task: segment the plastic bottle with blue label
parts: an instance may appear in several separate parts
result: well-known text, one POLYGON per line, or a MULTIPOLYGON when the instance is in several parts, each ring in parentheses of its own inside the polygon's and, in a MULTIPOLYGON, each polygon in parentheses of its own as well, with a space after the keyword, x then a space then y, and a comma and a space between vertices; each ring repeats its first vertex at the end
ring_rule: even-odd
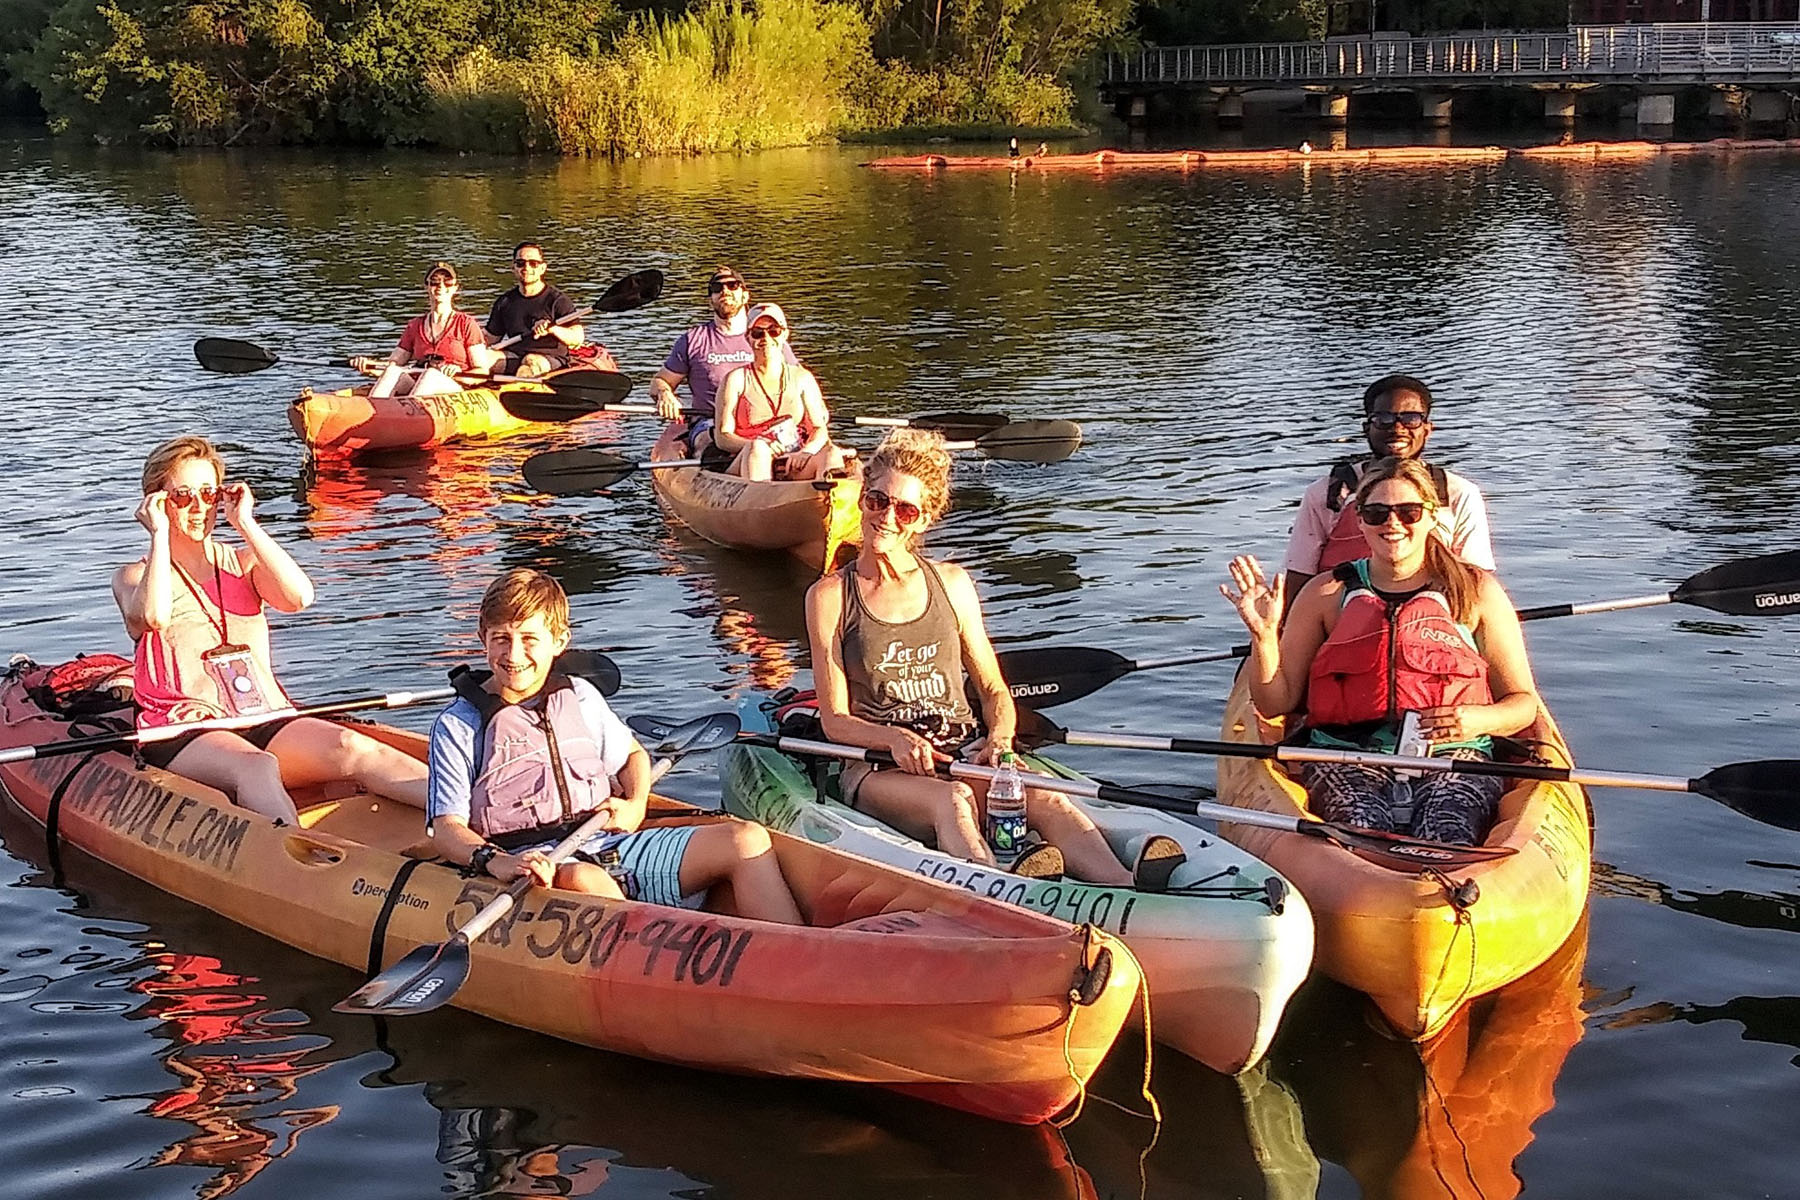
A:
POLYGON ((1023 785, 1015 754, 1009 752, 1002 754, 988 789, 986 801, 986 837, 998 860, 1006 864, 1016 857, 1024 847, 1027 831, 1026 808, 1023 785))

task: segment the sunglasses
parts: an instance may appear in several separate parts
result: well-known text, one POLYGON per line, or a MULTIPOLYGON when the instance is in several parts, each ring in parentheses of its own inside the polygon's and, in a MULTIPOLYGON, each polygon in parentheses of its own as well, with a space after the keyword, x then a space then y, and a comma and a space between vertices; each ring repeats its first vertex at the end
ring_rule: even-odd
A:
POLYGON ((1416 429, 1425 425, 1429 419, 1426 413, 1418 412, 1384 412, 1371 413, 1366 420, 1368 424, 1378 429, 1391 430, 1398 426, 1410 429, 1416 429))
POLYGON ((545 265, 545 260, 541 259, 537 259, 515 258, 514 263, 515 267, 522 268, 534 266, 541 267, 545 265))
POLYGON ((455 280, 442 277, 437 277, 428 281, 427 287, 435 289, 454 289, 457 285, 455 280))
POLYGON ((1419 523, 1427 512, 1434 507, 1423 502, 1405 502, 1394 504, 1364 502, 1359 507, 1361 522, 1371 526, 1382 526, 1388 523, 1390 515, 1397 516, 1403 525, 1409 528, 1419 523))
POLYGON ((741 290, 745 287, 741 280, 733 279, 711 281, 708 286, 708 293, 717 295, 728 290, 741 290))
POLYGON ((905 526, 914 524, 923 516, 922 509, 910 501, 898 500, 882 490, 865 488, 860 496, 860 503, 863 510, 872 515, 881 514, 891 507, 899 524, 905 526))
POLYGON ((180 508, 184 509, 192 506, 197 500, 206 505, 213 505, 219 497, 221 488, 211 485, 203 485, 198 488, 183 486, 167 489, 167 498, 169 502, 180 508))
POLYGON ((771 340, 778 339, 785 334, 786 330, 780 327, 770 326, 758 326, 748 330, 748 336, 754 340, 771 340))

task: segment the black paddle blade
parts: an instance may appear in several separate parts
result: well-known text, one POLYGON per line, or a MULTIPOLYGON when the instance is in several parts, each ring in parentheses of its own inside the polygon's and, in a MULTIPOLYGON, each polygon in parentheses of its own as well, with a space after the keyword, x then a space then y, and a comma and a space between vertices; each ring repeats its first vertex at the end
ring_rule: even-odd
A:
POLYGON ((976 450, 989 457, 1001 460, 1046 465, 1067 460, 1081 445, 1081 430, 1077 423, 1065 420, 1034 419, 1011 422, 976 438, 976 450))
POLYGON ((1026 749, 1035 749, 1046 745, 1063 744, 1067 731, 1022 702, 1015 706, 1016 721, 1015 740, 1026 749))
POLYGON ((1789 615, 1800 611, 1800 551, 1786 551, 1726 563, 1697 574, 1683 583, 1671 594, 1674 601, 1699 606, 1730 615, 1745 616, 1789 615))
POLYGON ((949 412, 923 415, 910 420, 911 427, 939 432, 948 441, 975 441, 1008 425, 1010 419, 1003 413, 949 412))
POLYGON ((334 1011, 353 1014, 394 1015, 414 1015, 432 1011, 446 1004, 467 978, 470 968, 470 952, 467 940, 459 935, 442 944, 418 947, 332 1007, 334 1011))
POLYGON ((621 673, 616 663, 603 653, 582 649, 569 649, 559 655, 553 664, 555 668, 565 674, 583 678, 590 682, 603 697, 609 697, 617 693, 622 683, 621 673))
POLYGON ((1395 833, 1355 828, 1332 822, 1309 822, 1300 823, 1298 832, 1329 840, 1346 849, 1361 852, 1380 859, 1388 865, 1414 870, 1430 867, 1440 869, 1471 866, 1513 856, 1517 849, 1507 846, 1461 846, 1415 838, 1395 833))
POLYGON ((638 470, 638 465, 617 455, 592 449, 573 449, 538 453, 530 456, 521 464, 521 473, 527 484, 538 492, 558 496, 580 495, 598 492, 615 485, 638 470))
POLYGON ((1800 760, 1762 760, 1721 766, 1690 782, 1691 790, 1753 819, 1779 828, 1800 831, 1800 760))
POLYGON ((593 369, 577 369, 543 380, 552 390, 548 392, 533 389, 503 388, 498 392, 498 400, 508 412, 522 420, 542 422, 563 422, 575 420, 604 410, 607 406, 619 403, 628 395, 633 385, 628 376, 615 372, 593 369))
POLYGON ((1087 696, 1136 669, 1133 662, 1113 652, 1098 648, 1068 647, 1030 647, 1000 652, 997 656, 1002 674, 1015 698, 1037 708, 1051 707, 1087 696))
POLYGON ((276 365, 279 360, 273 353, 250 342, 233 339, 208 337, 197 340, 194 345, 195 357, 202 368, 210 372, 233 374, 248 374, 276 365))
POLYGON ((627 276, 614 283, 593 305, 594 312, 616 313, 632 310, 661 298, 665 284, 664 272, 654 269, 646 269, 627 276))

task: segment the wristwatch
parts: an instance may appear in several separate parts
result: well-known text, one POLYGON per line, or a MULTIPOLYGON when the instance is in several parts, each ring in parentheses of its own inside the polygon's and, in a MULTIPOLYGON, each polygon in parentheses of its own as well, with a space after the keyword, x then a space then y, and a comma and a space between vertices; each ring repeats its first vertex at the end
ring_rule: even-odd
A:
POLYGON ((492 859, 498 854, 503 852, 501 848, 492 843, 484 843, 472 853, 469 864, 472 872, 477 875, 486 875, 492 859))

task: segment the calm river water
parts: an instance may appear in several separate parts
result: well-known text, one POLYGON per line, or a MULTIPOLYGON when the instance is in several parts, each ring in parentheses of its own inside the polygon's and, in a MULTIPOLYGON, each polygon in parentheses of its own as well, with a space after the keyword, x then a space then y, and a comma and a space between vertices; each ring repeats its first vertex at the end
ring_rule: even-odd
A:
MULTIPOLYGON (((966 463, 934 549, 969 565, 998 641, 1105 646, 1137 657, 1229 646, 1241 631, 1215 588, 1233 551, 1278 557, 1300 491, 1351 444, 1362 386, 1389 369, 1420 373, 1440 392, 1435 454, 1485 485, 1504 579, 1522 605, 1643 595, 1728 558, 1791 546, 1799 514, 1800 158, 1055 177, 870 173, 861 147, 618 165, 379 154, 136 155, 17 140, 0 145, 0 281, 13 364, 0 408, 0 648, 45 659, 128 648, 106 590, 109 571, 142 550, 132 511, 142 453, 166 435, 207 432, 260 495, 259 512, 320 584, 315 608, 278 622, 277 653, 290 688, 305 698, 432 685, 472 651, 475 601, 496 570, 521 563, 555 571, 574 596, 580 643, 609 650, 625 670, 620 710, 699 713, 802 666, 801 574, 702 545, 664 520, 641 479, 602 499, 550 501, 525 494, 516 465, 549 443, 648 448, 651 424, 588 422, 562 435, 309 473, 282 410, 294 389, 343 377, 294 365, 239 379, 203 375, 189 352, 198 335, 244 336, 298 358, 380 351, 418 307, 422 266, 443 257, 461 267, 470 308, 486 308, 513 240, 540 236, 562 285, 581 297, 644 265, 670 273, 663 303, 589 325, 641 381, 701 311, 704 275, 722 259, 787 308, 797 346, 842 414, 985 407, 1082 420, 1088 443, 1062 466, 966 463)), ((1234 1082, 1160 1052, 1161 1133, 1133 1114, 1141 1050, 1122 1045, 1100 1096, 1065 1134, 1007 1129, 868 1092, 714 1077, 582 1050, 453 1012, 386 1026, 329 1012, 356 978, 77 858, 56 886, 39 835, 12 808, 0 826, 0 1168, 10 1193, 37 1197, 559 1195, 621 1197, 1233 1196, 1791 1196, 1800 1166, 1800 840, 1690 795, 1596 792, 1598 881, 1584 940, 1423 1056, 1376 1033, 1353 998, 1323 985, 1302 992, 1266 1067, 1234 1082)), ((1529 637, 1542 690, 1586 766, 1687 776, 1731 760, 1800 756, 1796 620, 1738 621, 1667 607, 1533 625, 1529 637)), ((1206 734, 1217 725, 1228 673, 1200 667, 1136 675, 1062 712, 1089 727, 1206 734)), ((1087 751, 1070 759, 1121 780, 1206 783, 1210 764, 1087 751)), ((701 799, 717 787, 704 763, 670 779, 673 793, 701 799)))

